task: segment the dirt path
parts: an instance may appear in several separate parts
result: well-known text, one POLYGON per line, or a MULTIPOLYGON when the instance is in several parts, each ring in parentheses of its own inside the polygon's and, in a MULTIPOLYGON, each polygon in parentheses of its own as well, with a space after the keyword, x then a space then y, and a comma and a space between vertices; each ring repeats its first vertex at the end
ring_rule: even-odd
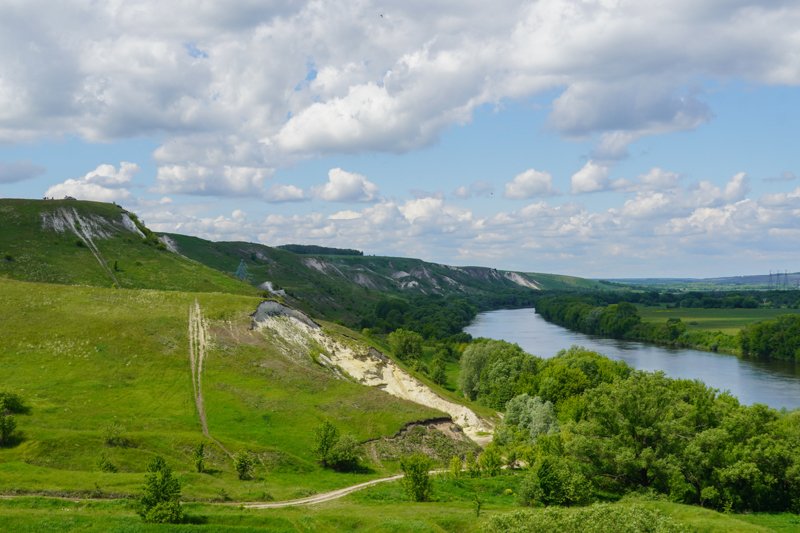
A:
MULTIPOLYGON (((341 498, 357 491, 379 484, 398 480, 403 478, 405 474, 398 474, 388 477, 376 479, 327 492, 293 500, 266 502, 228 502, 219 505, 242 507, 252 509, 268 509, 308 505, 323 503, 341 498)), ((94 501, 124 500, 129 498, 118 497, 104 498, 85 498, 62 496, 52 496, 32 493, 30 494, 10 494, 0 495, 0 499, 12 500, 17 498, 32 497, 42 497, 75 502, 94 501)), ((433 475, 442 473, 444 471, 437 470, 429 472, 433 475)))
POLYGON ((234 503, 229 504, 252 509, 267 509, 316 504, 326 502, 340 498, 360 490, 382 483, 398 480, 404 478, 403 473, 388 477, 377 479, 324 493, 298 499, 275 502, 256 502, 234 503))
POLYGON ((210 434, 205 410, 202 383, 203 368, 207 353, 209 336, 207 323, 203 316, 199 303, 196 299, 194 304, 190 305, 189 312, 188 328, 190 365, 195 403, 200 422, 203 435, 214 443, 225 453, 230 457, 234 456, 221 443, 210 434))

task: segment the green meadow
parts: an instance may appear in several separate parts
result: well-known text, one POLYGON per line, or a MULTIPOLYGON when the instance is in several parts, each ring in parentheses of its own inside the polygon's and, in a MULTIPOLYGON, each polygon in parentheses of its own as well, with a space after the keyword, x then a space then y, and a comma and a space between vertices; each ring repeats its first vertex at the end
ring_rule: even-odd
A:
POLYGON ((0 366, 3 370, 2 389, 20 395, 30 407, 30 413, 16 417, 23 439, 16 446, 0 449, 0 492, 76 495, 133 495, 140 489, 145 464, 159 454, 180 474, 185 498, 250 500, 292 498, 360 482, 387 473, 381 464, 359 473, 341 474, 319 468, 312 453, 314 428, 324 420, 333 420, 342 431, 362 440, 393 434, 408 422, 434 417, 442 413, 336 377, 302 353, 287 352, 250 329, 250 315, 260 300, 250 297, 224 294, 112 289, 39 284, 0 279, 4 317, 0 324, 0 366), (249 451, 259 459, 255 481, 239 482, 224 450, 208 443, 208 474, 193 473, 192 450, 204 440, 194 404, 188 352, 188 311, 195 298, 200 303, 213 336, 202 378, 210 434, 230 452, 249 451), (101 455, 117 467, 118 473, 102 472, 98 466, 101 455), (108 431, 118 431, 125 445, 106 445, 108 431))
POLYGON ((730 335, 735 335, 743 327, 760 321, 773 319, 779 315, 800 313, 798 309, 757 308, 753 309, 699 308, 669 308, 646 306, 637 306, 643 321, 664 324, 669 318, 678 318, 684 322, 689 330, 721 331, 730 335))

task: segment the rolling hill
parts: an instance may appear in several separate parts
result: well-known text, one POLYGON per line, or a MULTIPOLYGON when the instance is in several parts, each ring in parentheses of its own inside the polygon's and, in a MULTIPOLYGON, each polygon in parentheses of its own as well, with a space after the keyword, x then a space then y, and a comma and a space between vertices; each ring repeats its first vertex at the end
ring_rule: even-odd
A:
POLYGON ((0 275, 19 280, 66 284, 79 284, 105 287, 140 288, 234 293, 255 295, 258 291, 239 280, 167 250, 154 234, 137 220, 137 216, 114 204, 69 200, 46 200, 0 199, 0 275))

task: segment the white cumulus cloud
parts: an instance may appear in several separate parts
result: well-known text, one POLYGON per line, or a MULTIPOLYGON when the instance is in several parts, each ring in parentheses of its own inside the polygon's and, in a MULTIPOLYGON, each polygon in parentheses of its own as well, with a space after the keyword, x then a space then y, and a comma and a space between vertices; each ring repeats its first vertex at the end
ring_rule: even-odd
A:
POLYGON ((313 188, 313 194, 318 198, 326 201, 337 202, 369 202, 376 199, 379 191, 377 185, 371 182, 363 175, 346 171, 339 168, 334 168, 328 171, 328 182, 323 185, 313 188))
POLYGON ((584 166, 571 177, 571 190, 573 194, 589 193, 603 191, 610 188, 609 175, 609 167, 598 163, 590 159, 584 166))
POLYGON ((505 197, 512 199, 528 199, 537 196, 543 196, 553 194, 552 177, 549 173, 533 169, 529 169, 514 177, 512 181, 505 184, 505 197))
POLYGON ((107 202, 128 200, 133 196, 127 188, 136 173, 140 170, 138 164, 127 162, 121 162, 118 168, 109 164, 102 164, 86 174, 78 178, 68 179, 61 183, 52 186, 45 191, 44 196, 58 198, 69 196, 81 199, 107 202))

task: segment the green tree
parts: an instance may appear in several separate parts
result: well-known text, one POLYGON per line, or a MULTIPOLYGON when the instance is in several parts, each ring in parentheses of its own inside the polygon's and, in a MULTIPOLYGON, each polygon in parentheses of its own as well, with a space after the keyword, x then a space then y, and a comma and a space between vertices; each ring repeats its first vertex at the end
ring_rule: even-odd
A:
POLYGON ((480 467, 478 462, 475 456, 472 452, 468 452, 465 457, 465 466, 467 473, 470 477, 480 477, 480 467))
POLYGON ((356 439, 352 435, 346 434, 341 436, 328 453, 327 462, 333 469, 341 471, 351 471, 357 469, 359 464, 359 445, 356 439))
POLYGON ((417 502, 429 501, 432 494, 432 483, 429 472, 432 465, 431 460, 426 456, 420 453, 416 453, 401 459, 401 468, 404 474, 403 481, 403 485, 410 499, 417 502))
POLYGON ((199 473, 203 473, 205 470, 205 443, 201 442, 195 447, 193 453, 193 457, 196 470, 199 473))
POLYGON ((462 459, 458 456, 454 456, 450 459, 449 466, 449 470, 450 474, 453 479, 459 479, 462 475, 462 459))
POLYGON ((329 466, 330 454, 331 451, 339 440, 339 431, 332 423, 326 420, 315 429, 314 438, 314 453, 322 465, 326 467, 329 466))
POLYGON ((148 466, 145 481, 144 491, 139 501, 137 512, 145 522, 160 523, 179 523, 183 521, 184 515, 180 502, 180 494, 181 488, 179 480, 174 477, 171 469, 161 457, 157 455, 148 466))
POLYGON ((0 446, 8 446, 14 442, 15 438, 16 421, 13 415, 3 410, 0 410, 0 446))
POLYGON ((434 358, 431 364, 431 378, 433 382, 439 385, 444 385, 447 379, 446 372, 446 366, 445 361, 442 357, 436 356, 438 357, 434 358))
POLYGON ((238 452, 233 459, 235 469, 240 480, 248 480, 252 479, 255 465, 255 461, 251 454, 247 452, 238 452))
POLYGON ((592 489, 590 483, 575 465, 562 458, 545 456, 534 464, 529 475, 524 479, 520 487, 519 499, 523 505, 530 505, 536 503, 547 505, 561 505, 565 506, 585 503, 590 499, 592 489))
POLYGON ((413 331, 405 330, 401 328, 394 331, 388 335, 387 339, 393 354, 400 359, 404 361, 411 361, 419 359, 422 354, 422 347, 423 339, 421 335, 413 331))
POLYGON ((497 476, 500 473, 502 465, 502 457, 497 447, 492 445, 489 445, 480 456, 478 460, 479 466, 482 472, 491 477, 497 476))

